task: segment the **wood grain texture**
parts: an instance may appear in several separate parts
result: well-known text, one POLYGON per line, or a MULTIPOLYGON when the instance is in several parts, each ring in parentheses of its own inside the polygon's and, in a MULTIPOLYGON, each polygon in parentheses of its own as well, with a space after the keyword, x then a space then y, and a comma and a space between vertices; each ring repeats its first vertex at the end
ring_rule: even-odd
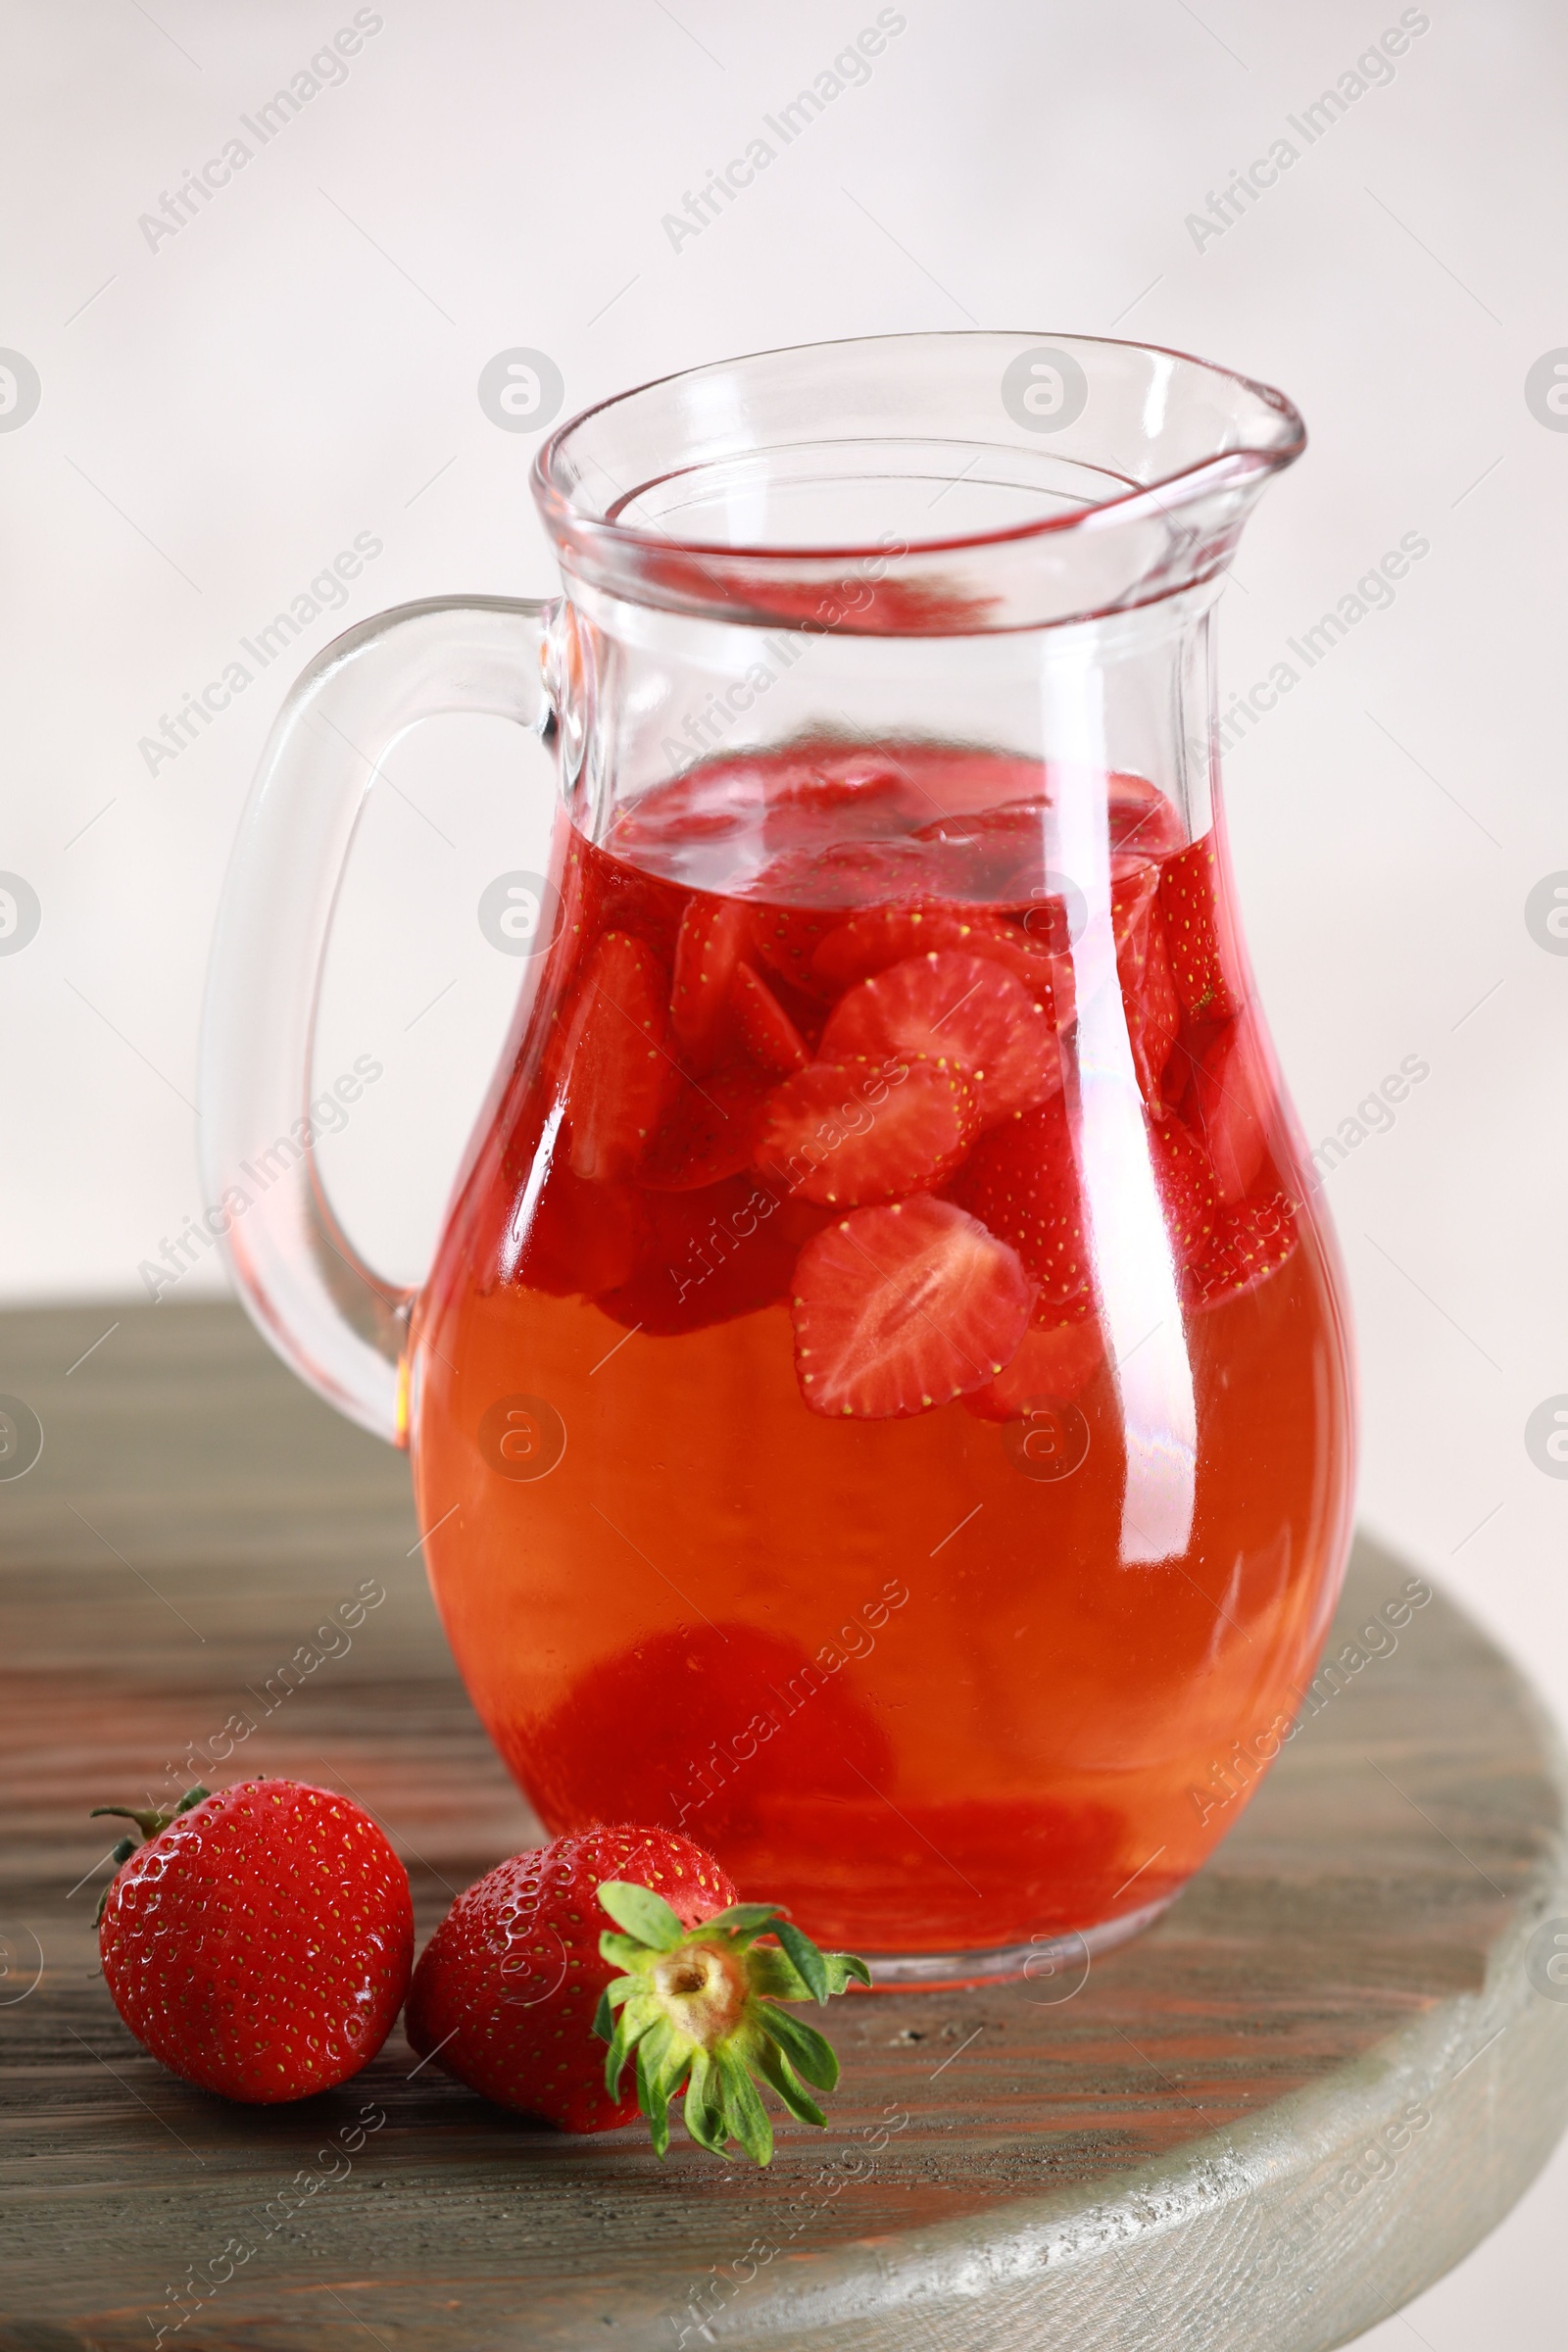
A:
MULTIPOLYGON (((1568 2006, 1533 1988, 1523 1951, 1538 1923, 1566 1913, 1563 1780, 1548 1731, 1512 1668, 1439 1595, 1304 1726, 1207 1870, 1143 1939, 1097 1962, 1067 1999, 1065 1981, 853 1999, 835 2017, 846 2078, 827 2136, 790 2129, 768 2175, 717 2164, 683 2142, 661 2167, 633 2132, 576 2141, 505 2116, 413 2060, 399 2028, 371 2068, 341 2091, 282 2111, 228 2108, 167 2076, 121 2028, 95 1967, 92 1917, 105 1843, 89 1805, 185 1786, 188 1758, 236 1715, 255 1723, 226 1770, 293 1772, 352 1791, 381 1817, 410 1867, 422 1936, 460 1886, 539 1832, 486 1744, 454 1674, 424 1587, 403 1462, 306 1396, 229 1307, 162 1305, 0 1317, 0 1385, 40 1414, 46 1449, 26 1478, 0 1484, 0 1767, 6 1827, 0 1856, 0 2347, 165 2345, 441 2352, 523 2346, 922 2348, 1317 2352, 1346 2340, 1428 2284, 1494 2225, 1543 2163, 1568 2115, 1568 2006), (385 1592, 343 1645, 317 1633, 367 1581, 385 1592), (304 1645, 340 1650, 291 1681, 279 1671, 304 1645)), ((1407 1569, 1361 1543, 1332 1649, 1404 1586, 1407 1569)))

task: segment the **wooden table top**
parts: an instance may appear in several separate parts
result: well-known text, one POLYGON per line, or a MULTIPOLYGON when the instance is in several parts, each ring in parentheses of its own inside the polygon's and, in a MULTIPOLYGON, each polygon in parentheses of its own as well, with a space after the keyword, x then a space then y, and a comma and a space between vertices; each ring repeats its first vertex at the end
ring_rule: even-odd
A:
MULTIPOLYGON (((167 1304, 0 1316, 0 1388, 38 1415, 44 1451, 24 1477, 0 1480, 0 2350, 165 2345, 343 2352, 705 2345, 1005 2352, 1014 2346, 1302 2352, 1343 2343, 1418 2291, 1491 2228, 1540 2168, 1568 2116, 1568 1992, 1544 1974, 1554 1919, 1568 1932, 1564 1786, 1548 1730, 1515 1672, 1441 1594, 1355 1655, 1210 1865, 1151 1933, 1092 1965, 1085 1980, 853 1998, 834 2017, 845 2077, 827 2135, 786 2128, 770 2172, 716 2163, 682 2139, 662 2167, 635 2132, 570 2139, 494 2109, 412 2057, 399 2026, 373 2065, 340 2091, 277 2110, 228 2107, 165 2074, 121 2026, 96 1967, 93 1913, 108 1842, 89 1806, 167 1787, 170 1767, 240 1711, 257 1720, 241 1769, 296 1775, 347 1790, 377 1814, 410 1867, 421 1939, 459 1887, 540 1832, 486 1744, 452 1667, 425 1590, 404 1461, 311 1398, 227 1306, 167 1304), (283 1695, 277 1669, 366 1585, 383 1592, 351 1640, 283 1695)), ((1408 1584, 1408 1567, 1360 1543, 1330 1655, 1408 1584)))

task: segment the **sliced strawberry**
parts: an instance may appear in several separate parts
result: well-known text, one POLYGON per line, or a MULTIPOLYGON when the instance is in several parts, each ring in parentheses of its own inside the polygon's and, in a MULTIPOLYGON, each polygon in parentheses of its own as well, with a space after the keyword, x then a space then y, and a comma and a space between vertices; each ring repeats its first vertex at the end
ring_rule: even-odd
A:
POLYGON ((1214 1174, 1205 1153, 1177 1115, 1146 1121, 1152 1162, 1177 1265, 1186 1268, 1205 1258, 1215 1243, 1218 1223, 1218 1201, 1214 1174))
POLYGON ((1193 1088, 1193 1120, 1207 1149, 1223 1202, 1237 1202, 1252 1189, 1264 1161, 1272 1105, 1272 1090, 1259 1042, 1248 1021, 1228 1021, 1209 1042, 1198 1065, 1193 1088))
POLYGON ((945 1058, 956 1064, 972 1079, 982 1126, 989 1126, 1046 1099, 1061 1087, 1061 1055, 1053 1022, 1022 981, 990 958, 944 952, 908 957, 847 992, 826 1023, 819 1051, 823 1059, 883 1061, 899 1057, 945 1058))
POLYGON ((945 815, 922 826, 913 839, 939 846, 954 867, 963 873, 969 894, 999 906, 1028 906, 1042 898, 1049 882, 1047 848, 1050 808, 1059 808, 1076 797, 1103 795, 1109 843, 1113 853, 1132 853, 1154 859, 1178 848, 1182 836, 1173 803, 1143 777, 1065 767, 1053 763, 1027 792, 981 807, 968 803, 969 814, 945 815))
MULTIPOLYGON (((815 1656, 795 1634, 760 1626, 719 1604, 716 1622, 686 1613, 664 1630, 607 1625, 591 1665, 561 1679, 556 1706, 529 1725, 529 1775, 535 1802, 553 1819, 657 1822, 682 1816, 712 1844, 763 1844, 768 1818, 782 1809, 793 1821, 804 1797, 844 1805, 852 1790, 864 1798, 866 1779, 880 1786, 892 1760, 891 1741, 875 1701, 843 1671, 824 1678, 815 1656), (718 1769, 714 1757, 729 1758, 738 1725, 760 1723, 765 1737, 745 1755, 750 1771, 718 1769)), ((679 1899, 668 1880, 650 1877, 647 1882, 679 1899)), ((645 1835, 654 1853, 668 1833, 657 1831, 645 1835)), ((597 1912, 594 1887, 581 1912, 597 1912)), ((534 2012, 513 2011, 527 2026, 534 2012)))
POLYGON ((604 933, 585 968, 569 1048, 566 1102, 570 1131, 569 1163, 573 1174, 591 1182, 612 1182, 634 1173, 650 1135, 658 1128, 673 1072, 665 1047, 665 977, 648 944, 619 931, 604 933))
POLYGON ((642 939, 667 967, 674 949, 687 899, 684 891, 674 884, 602 858, 595 858, 591 907, 585 892, 584 929, 616 929, 642 939))
POLYGON ((1087 1298, 1080 1316, 1046 1329, 1036 1326, 1027 1332, 1014 1358, 997 1379, 964 1398, 965 1409, 980 1418, 1005 1422, 1022 1416, 1027 1406, 1047 1400, 1065 1403, 1081 1394, 1105 1359, 1105 1342, 1099 1319, 1090 1312, 1087 1298))
POLYGON ((952 1198, 983 1222, 991 1232, 1016 1250, 1027 1271, 1041 1285, 1037 1321, 1045 1328, 1087 1310, 1092 1292, 1090 1255, 1080 1183, 1063 1095, 1058 1094, 1043 1105, 1015 1117, 982 1138, 949 1191, 952 1198))
POLYGON ((732 982, 750 935, 751 910, 740 902, 695 895, 686 906, 675 946, 670 1006, 670 1029, 686 1062, 700 1071, 716 1064, 724 1044, 732 982))
POLYGON ((1002 928, 996 919, 977 906, 934 900, 870 907, 835 924, 819 944, 812 958, 812 974, 835 993, 919 952, 945 949, 975 953, 974 942, 981 927, 1002 928))
POLYGON ((655 1337, 674 1336, 732 1320, 788 1298, 799 1246, 799 1225, 786 1231, 776 1190, 747 1172, 702 1190, 647 1195, 651 1230, 635 1269, 624 1283, 599 1296, 597 1305, 616 1322, 655 1337))
POLYGON ((1191 1015, 1214 1018, 1231 1016, 1241 1009, 1239 997, 1227 969, 1219 908, 1217 863, 1212 836, 1204 836, 1165 861, 1160 873, 1159 892, 1173 975, 1182 1005, 1191 1015))
POLYGON ((1193 1020, 1184 1014, 1160 1084, 1160 1097, 1164 1103, 1178 1111, 1195 1133, 1200 1133, 1197 1104, 1197 1075, 1202 1059, 1228 1024, 1208 1019, 1193 1020))
POLYGON ((1142 776, 1117 771, 1108 778, 1108 827, 1112 852, 1133 852, 1158 859, 1181 848, 1182 825, 1174 806, 1168 797, 1142 776))
POLYGON ((825 1416, 878 1419, 914 1415, 989 1383, 1011 1361, 1028 1325, 1036 1292, 1016 1253, 953 1202, 917 1195, 894 1205, 861 1208, 829 1226, 803 1250, 796 1269, 792 1305, 801 1390, 809 1408, 825 1416))
POLYGON ((793 745, 788 751, 711 760, 621 806, 608 843, 615 857, 657 871, 680 875, 690 888, 733 895, 778 858, 794 861, 804 870, 817 854, 839 846, 904 836, 939 806, 905 769, 904 757, 840 739, 793 745))
POLYGON ((805 844, 782 851, 756 877, 757 896, 770 903, 801 909, 838 910, 870 906, 890 901, 909 901, 932 894, 958 895, 961 868, 958 860, 910 836, 893 838, 834 840, 805 844))
POLYGON ((1161 1081, 1179 1033, 1181 1012, 1171 972, 1162 917, 1156 904, 1151 903, 1141 923, 1133 928, 1118 955, 1118 969, 1136 1076, 1146 1103, 1161 1102, 1161 1081))
POLYGON ((807 1200, 846 1206, 889 1200, 939 1186, 962 1160, 978 1130, 974 1093, 963 1074, 950 1063, 916 1060, 889 1065, 814 1063, 777 1088, 771 1097, 759 1144, 759 1165, 807 1200))
POLYGON ((942 815, 980 811, 1043 798, 1048 790, 1047 773, 1038 760, 942 745, 913 743, 900 746, 894 757, 900 773, 923 804, 922 815, 910 820, 918 822, 942 815))
POLYGON ((731 1061, 698 1078, 682 1071, 673 1081, 674 1097, 659 1132, 645 1152, 638 1178, 647 1189, 663 1192, 690 1191, 714 1184, 753 1165, 759 1120, 775 1081, 746 1061, 731 1061))
POLYGON ((849 917, 824 939, 813 956, 813 974, 836 991, 922 952, 955 951, 1004 962, 1051 1012, 1065 985, 1070 990, 1070 968, 1026 932, 981 906, 930 899, 920 903, 874 907, 849 917))
POLYGON ((747 1052, 762 1070, 782 1077, 804 1068, 811 1056, 801 1034, 775 994, 748 962, 737 965, 731 987, 731 1001, 741 1038, 747 1052))
POLYGON ((1190 1271, 1184 1290, 1189 1304, 1201 1309, 1251 1291, 1290 1257, 1298 1242, 1295 1207, 1282 1192, 1250 1197, 1219 1210, 1215 1245, 1200 1265, 1190 1271))
POLYGON ((1070 899, 1067 890, 1041 888, 1028 908, 1021 913, 1021 927, 1033 952, 1049 954, 1053 958, 1066 959, 1081 933, 1086 912, 1085 903, 1073 885, 1070 899))
POLYGON ((628 1279, 649 1237, 648 1215, 641 1193, 631 1184, 586 1184, 559 1159, 552 1164, 523 1240, 513 1278, 523 1286, 555 1296, 594 1296, 628 1279))
POLYGON ((830 741, 801 750, 782 771, 771 766, 767 817, 769 835, 785 842, 810 838, 878 838, 906 832, 928 815, 932 803, 899 755, 830 741))
POLYGON ((1071 1027, 1076 1014, 1076 981, 1072 960, 1068 955, 1041 955, 1038 943, 1004 924, 1003 937, 974 943, 973 954, 1004 963, 1025 986, 1059 1035, 1071 1027))
POLYGON ((1112 926, 1118 957, 1134 937, 1142 934, 1159 888, 1160 868, 1154 862, 1139 858, 1119 856, 1112 860, 1111 897, 1112 926))
MULTIPOLYGON (((1066 959, 1082 935, 1089 913, 1088 903, 1070 880, 1057 889, 1040 889, 1021 920, 1031 949, 1063 959, 1056 969, 1071 972, 1066 959)), ((1118 854, 1111 859, 1111 908, 1114 943, 1119 956, 1130 937, 1138 937, 1158 885, 1158 866, 1146 859, 1118 854)), ((1064 1009, 1070 1018, 1071 1000, 1069 995, 1064 1009)))
POLYGON ((822 940, 842 920, 838 913, 819 908, 786 906, 770 903, 754 906, 753 950, 760 961, 792 987, 817 1002, 824 1002, 835 992, 813 976, 813 956, 822 940))
POLYGON ((961 872, 970 895, 998 905, 1027 906, 1041 895, 1047 872, 1046 851, 1049 800, 1044 794, 1006 805, 992 807, 967 815, 944 815, 925 825, 912 837, 915 842, 932 845, 952 871, 961 872))

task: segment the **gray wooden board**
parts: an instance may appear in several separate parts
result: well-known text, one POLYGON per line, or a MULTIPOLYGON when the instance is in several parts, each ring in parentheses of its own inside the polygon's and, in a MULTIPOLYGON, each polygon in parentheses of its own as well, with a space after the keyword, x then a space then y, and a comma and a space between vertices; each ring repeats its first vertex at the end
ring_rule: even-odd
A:
MULTIPOLYGON (((26 1477, 0 1484, 0 1664, 5 1676, 0 2011, 0 2346, 146 2345, 186 2308, 164 2343, 205 2348, 682 2347, 1180 2347, 1307 2352, 1344 2342, 1426 2285, 1494 2224, 1543 2164, 1568 2114, 1568 2001, 1554 1998, 1532 1935, 1567 1910, 1562 1780, 1549 1732, 1516 1673, 1441 1594, 1306 1724, 1213 1861, 1152 1932, 1096 1964, 1071 1999, 1054 1983, 854 1998, 834 2013, 846 2076, 826 2137, 790 2127, 766 2175, 678 2144, 662 2167, 634 2132, 574 2140, 497 2111, 412 2058, 400 2031, 353 2084, 295 2108, 232 2108, 174 2081, 130 2041, 96 1972, 92 1916, 106 1840, 89 1805, 178 1784, 180 1757, 244 1710, 259 1724, 228 1769, 294 1773, 353 1791, 381 1817, 409 1864, 422 1936, 460 1886, 539 1832, 485 1742, 453 1671, 423 1585, 404 1463, 294 1385, 231 1307, 73 1308, 0 1317, 0 1385, 42 1418, 45 1451, 26 1477), (368 1579, 387 1595, 286 1697, 277 1670, 368 1579)), ((1360 1543, 1332 1650, 1405 1585, 1406 1566, 1360 1543)))

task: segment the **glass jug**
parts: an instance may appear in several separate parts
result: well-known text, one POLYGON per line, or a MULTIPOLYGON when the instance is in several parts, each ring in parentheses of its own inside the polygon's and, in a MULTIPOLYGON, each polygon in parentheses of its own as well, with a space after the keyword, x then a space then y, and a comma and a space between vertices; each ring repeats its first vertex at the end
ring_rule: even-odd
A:
POLYGON ((441 600, 389 612, 340 637, 300 680, 271 739, 238 840, 214 952, 203 1056, 206 1188, 241 1297, 282 1356, 343 1411, 410 1450, 426 1560, 445 1631, 488 1734, 552 1834, 605 1820, 666 1824, 714 1851, 747 1895, 785 1901, 812 1936, 867 1953, 881 1982, 982 1980, 1102 1947, 1155 1916, 1233 1821, 1288 1732, 1328 1623, 1348 1545, 1354 1431, 1347 1319, 1333 1247, 1263 1028, 1238 928, 1218 802, 1210 621, 1239 532, 1264 483, 1303 448, 1300 418, 1278 393, 1179 354, 1113 341, 971 332, 843 341, 701 368, 610 400, 553 433, 532 474, 565 585, 556 601, 441 600), (410 724, 447 710, 504 713, 554 745, 560 792, 537 966, 458 1181, 428 1281, 413 1294, 379 1281, 336 1222, 311 1152, 311 1025, 336 888, 375 760, 410 724), (257 1140, 294 1137, 293 1155, 260 1188, 257 1140))

